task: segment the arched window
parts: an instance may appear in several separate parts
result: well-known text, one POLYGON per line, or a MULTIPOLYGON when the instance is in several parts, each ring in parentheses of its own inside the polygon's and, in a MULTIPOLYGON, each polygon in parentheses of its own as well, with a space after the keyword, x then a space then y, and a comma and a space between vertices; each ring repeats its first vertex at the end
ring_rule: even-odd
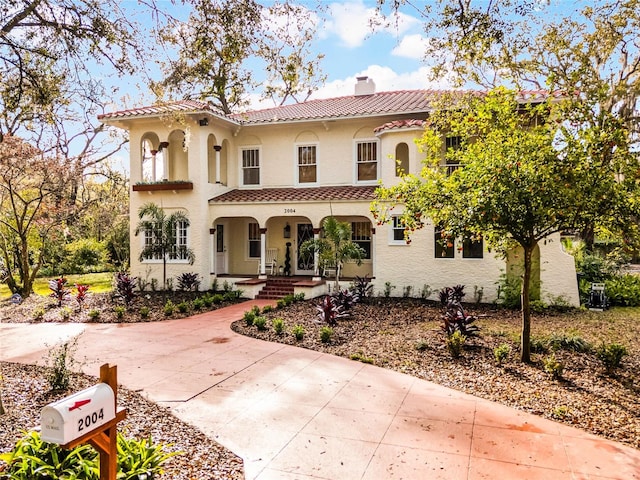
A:
POLYGON ((158 151, 153 145, 152 141, 147 138, 143 138, 141 147, 142 169, 142 180, 146 182, 153 182, 162 180, 164 177, 164 163, 162 151, 158 151))
POLYGON ((401 143, 396 146, 395 157, 395 176, 398 177, 405 175, 409 173, 409 149, 407 143, 401 143))

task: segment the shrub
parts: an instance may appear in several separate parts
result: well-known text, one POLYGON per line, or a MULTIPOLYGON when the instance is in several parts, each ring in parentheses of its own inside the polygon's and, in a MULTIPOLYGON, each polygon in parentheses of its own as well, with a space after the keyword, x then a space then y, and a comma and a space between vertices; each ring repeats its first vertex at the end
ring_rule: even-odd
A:
POLYGON ((274 309, 272 305, 267 305, 263 307, 262 312, 264 314, 271 312, 274 309))
POLYGON ((42 320, 45 314, 45 311, 43 307, 38 307, 33 310, 32 315, 33 319, 38 321, 42 320))
POLYGON ((611 306, 640 306, 640 276, 628 274, 626 275, 619 275, 605 281, 605 293, 611 306))
POLYGON ((197 273, 186 272, 181 274, 177 276, 178 290, 183 291, 198 291, 201 282, 197 273))
POLYGON ((202 309, 205 305, 204 299, 202 298, 197 298, 193 300, 192 305, 193 310, 198 311, 202 310, 202 309))
POLYGON ((96 309, 93 309, 88 312, 88 314, 89 318, 94 321, 95 321, 99 318, 101 313, 100 310, 96 309))
POLYGON ((391 291, 396 288, 396 287, 391 284, 391 282, 385 282, 384 290, 383 294, 385 298, 389 298, 391 295, 391 291))
POLYGON ((190 305, 188 301, 183 301, 179 303, 178 302, 177 307, 178 311, 183 314, 188 312, 190 308, 190 305))
POLYGON ((167 300, 163 308, 164 314, 166 316, 172 316, 175 310, 175 305, 171 300, 167 300))
POLYGON ((628 354, 626 347, 617 343, 606 344, 602 343, 596 351, 596 355, 603 363, 608 374, 612 374, 616 368, 620 367, 622 360, 622 358, 628 354))
POLYGON ((285 323, 284 319, 280 318, 275 318, 272 322, 273 329, 276 334, 280 335, 284 332, 285 328, 285 323))
MULTIPOLYGON (((207 308, 211 308, 214 302, 214 296, 207 293, 201 297, 202 302, 203 306, 207 308)), ((194 309, 195 307, 195 301, 194 303, 194 309)))
POLYGON ((299 292, 301 293, 294 294, 294 302, 299 302, 304 301, 305 297, 305 293, 303 292, 299 292))
POLYGON ((328 326, 324 325, 320 330, 320 338, 322 343, 330 343, 332 337, 334 332, 332 328, 328 326))
POLYGON ((421 290, 420 295, 423 300, 427 300, 431 295, 434 292, 428 284, 424 284, 421 290))
POLYGON ((127 305, 134 299, 135 295, 134 291, 136 282, 136 278, 131 276, 124 272, 118 272, 115 276, 114 283, 115 281, 115 295, 123 300, 127 305))
MULTIPOLYGON (((87 443, 71 449, 65 449, 55 444, 42 441, 39 432, 31 431, 19 440, 11 451, 1 454, 0 459, 7 464, 5 472, 10 479, 21 480, 74 479, 99 480, 99 454, 87 443)), ((118 478, 129 479, 151 479, 163 473, 163 464, 172 457, 181 454, 181 452, 166 452, 166 445, 153 443, 151 437, 142 440, 128 439, 119 433, 117 437, 118 461, 118 478)))
POLYGON ((124 306, 118 305, 119 306, 115 306, 114 309, 113 309, 118 319, 122 319, 123 318, 126 311, 126 309, 124 306))
POLYGON ((263 331, 266 329, 266 324, 267 320, 266 317, 262 316, 258 316, 254 318, 253 323, 253 324, 258 330, 263 331))
POLYGON ((246 325, 248 326, 252 326, 256 317, 256 313, 252 310, 244 312, 243 316, 243 320, 244 320, 246 325))
POLYGON ((140 317, 144 319, 148 318, 150 311, 149 307, 143 306, 144 307, 140 307, 139 311, 140 317))
POLYGON ((298 325, 293 326, 291 331, 297 341, 301 341, 303 338, 305 334, 305 330, 303 326, 298 324, 298 325))
POLYGON ((407 286, 403 287, 403 295, 402 293, 403 298, 408 298, 412 296, 412 293, 413 287, 409 285, 410 286, 407 286))
POLYGON ((76 336, 51 348, 47 354, 46 363, 48 370, 46 378, 51 389, 55 391, 65 391, 69 386, 71 375, 71 369, 76 362, 73 357, 76 350, 79 336, 76 336))
POLYGON ((68 321, 71 316, 72 312, 71 308, 67 306, 63 306, 60 312, 61 319, 64 321, 68 321))
POLYGON ((580 353, 588 353, 592 351, 592 346, 588 341, 577 335, 566 335, 554 334, 549 338, 548 343, 549 347, 554 350, 568 350, 580 353))
POLYGON ((333 297, 335 303, 339 308, 345 315, 344 316, 348 313, 359 300, 356 293, 355 294, 346 289, 344 290, 338 290, 334 292, 331 296, 333 297))
POLYGON ((69 298, 70 290, 66 288, 67 279, 61 276, 57 279, 49 281, 49 288, 52 292, 49 296, 56 299, 58 307, 62 306, 63 301, 69 298))
POLYGON ((416 342, 415 346, 416 350, 420 351, 424 351, 428 349, 428 344, 427 342, 423 340, 420 340, 416 342))
POLYGON ((550 355, 543 360, 544 371, 552 376, 553 379, 560 379, 563 373, 564 367, 563 363, 558 360, 555 355, 550 355))
POLYGON ((458 329, 455 332, 447 336, 446 341, 446 346, 453 358, 457 358, 460 357, 466 341, 466 336, 462 334, 458 329))
POLYGON ((367 357, 362 353, 364 352, 357 352, 351 355, 348 357, 352 360, 359 361, 363 363, 371 364, 375 364, 373 358, 367 357))
POLYGON ((530 337, 530 351, 533 353, 547 353, 549 350, 548 346, 548 342, 544 339, 536 337, 530 337))
POLYGON ((241 290, 229 290, 231 291, 226 291, 223 295, 223 299, 229 301, 235 301, 241 298, 243 291, 241 290))
POLYGON ((494 357, 499 366, 507 361, 511 350, 509 344, 502 344, 493 349, 494 357))
POLYGON ((224 296, 221 294, 214 294, 212 297, 213 304, 217 305, 221 304, 224 300, 224 296))
POLYGON ((276 302, 276 308, 281 309, 285 307, 286 307, 286 303, 284 299, 282 298, 278 298, 276 302))
POLYGON ((65 258, 62 264, 62 271, 69 273, 89 273, 105 271, 105 268, 108 261, 108 250, 105 242, 101 242, 94 239, 86 238, 71 242, 65 246, 65 258))

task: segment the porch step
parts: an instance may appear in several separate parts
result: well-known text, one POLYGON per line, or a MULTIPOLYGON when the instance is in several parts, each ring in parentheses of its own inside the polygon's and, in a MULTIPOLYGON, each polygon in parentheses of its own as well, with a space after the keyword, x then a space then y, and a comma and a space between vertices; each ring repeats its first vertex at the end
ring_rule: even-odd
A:
POLYGON ((294 289, 293 284, 298 280, 286 277, 274 277, 276 278, 269 277, 265 285, 261 290, 256 297, 258 299, 278 299, 294 293, 294 289))

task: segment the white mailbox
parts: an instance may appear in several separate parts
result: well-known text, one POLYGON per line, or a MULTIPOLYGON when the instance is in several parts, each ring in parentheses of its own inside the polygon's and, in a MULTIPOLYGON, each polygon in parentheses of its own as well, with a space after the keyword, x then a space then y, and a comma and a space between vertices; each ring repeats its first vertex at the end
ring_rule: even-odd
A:
POLYGON ((100 383, 45 406, 41 412, 41 437, 43 441, 64 445, 94 430, 115 418, 115 399, 113 389, 106 383, 100 383))

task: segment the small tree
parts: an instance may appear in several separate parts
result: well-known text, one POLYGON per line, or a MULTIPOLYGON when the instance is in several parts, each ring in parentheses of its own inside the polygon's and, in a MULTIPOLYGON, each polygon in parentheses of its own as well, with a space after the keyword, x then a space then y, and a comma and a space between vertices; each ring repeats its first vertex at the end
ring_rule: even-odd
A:
MULTIPOLYGON (((584 151, 588 141, 580 142, 580 136, 570 136, 555 103, 543 103, 537 107, 519 104, 514 93, 499 89, 482 96, 473 95, 468 98, 454 98, 458 109, 443 108, 432 115, 422 140, 427 159, 420 176, 408 175, 396 186, 379 189, 372 209, 382 222, 388 220, 388 207, 397 203, 404 204, 403 222, 407 232, 423 227, 427 216, 448 235, 470 238, 484 238, 489 244, 503 252, 518 246, 523 250, 521 360, 530 362, 530 332, 531 328, 530 289, 532 274, 532 257, 536 247, 550 235, 566 229, 578 229, 594 219, 627 219, 636 214, 638 188, 633 186, 638 177, 638 159, 628 153, 626 138, 613 123, 601 131, 617 148, 610 147, 614 153, 606 162, 600 162, 598 152, 584 151), (461 167, 452 171, 441 167, 443 135, 460 136, 461 148, 446 151, 447 162, 461 167), (616 181, 616 172, 620 169, 626 173, 624 181, 616 181)), ((588 127, 583 134, 594 133, 588 127)))
POLYGON ((138 213, 140 221, 137 226, 135 232, 136 237, 141 232, 151 237, 138 256, 140 262, 150 258, 162 259, 163 265, 163 289, 166 290, 166 268, 167 260, 180 258, 188 260, 191 265, 195 262, 195 255, 193 250, 184 245, 178 245, 177 231, 179 226, 188 228, 190 223, 186 214, 181 211, 174 212, 169 215, 158 205, 151 203, 146 203, 140 207, 138 213))
POLYGON ((365 250, 351 240, 352 236, 351 225, 347 222, 339 222, 335 217, 331 216, 325 219, 323 223, 323 236, 318 239, 310 239, 304 242, 300 247, 300 252, 305 255, 313 255, 318 254, 319 261, 321 265, 331 265, 335 266, 335 288, 339 290, 340 270, 344 262, 348 260, 354 260, 358 265, 362 265, 362 260, 365 255, 365 250))

